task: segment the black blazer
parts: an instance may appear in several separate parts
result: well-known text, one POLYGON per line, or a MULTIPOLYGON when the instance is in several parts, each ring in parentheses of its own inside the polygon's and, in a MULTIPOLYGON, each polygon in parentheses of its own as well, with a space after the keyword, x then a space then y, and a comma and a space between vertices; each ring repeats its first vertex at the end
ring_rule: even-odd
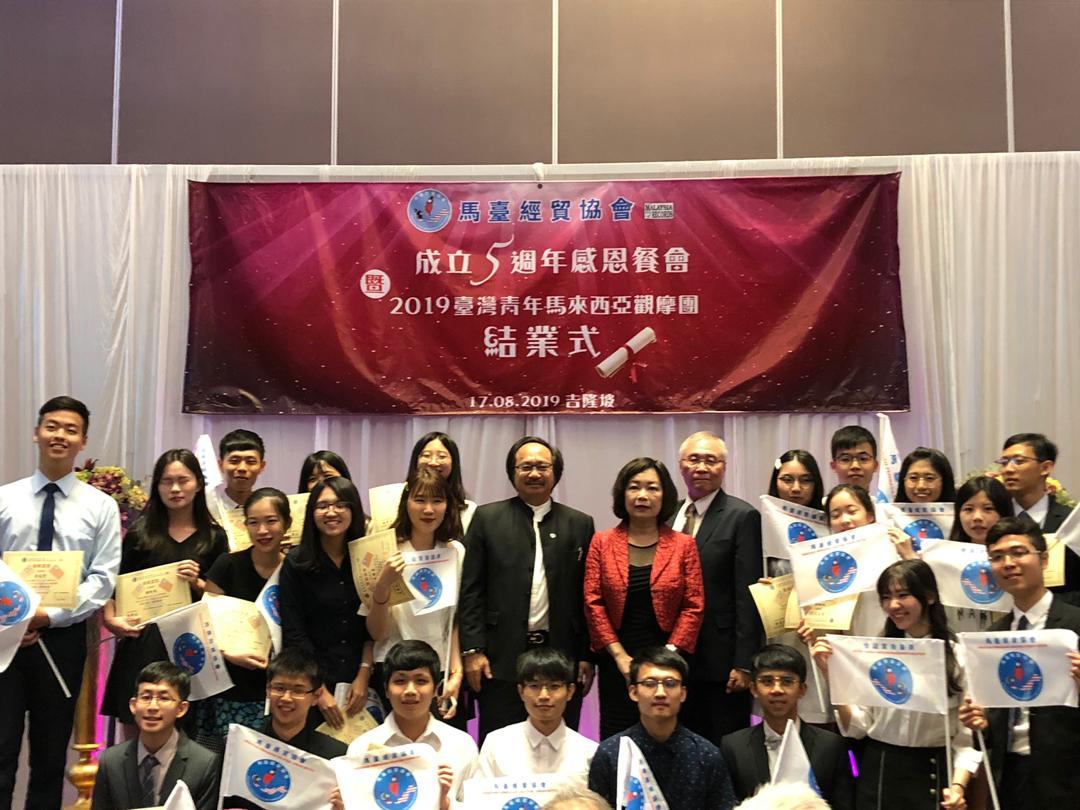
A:
MULTIPOLYGON (((507 500, 479 506, 473 517, 464 541, 466 547, 458 612, 461 650, 484 648, 496 679, 513 682, 516 676, 516 657, 525 650, 535 546, 532 509, 517 496, 507 500)), ((551 645, 578 661, 589 660, 589 644, 583 609, 583 587, 585 559, 595 527, 591 516, 555 502, 539 526, 548 590, 551 645)))
MULTIPOLYGON (((124 810, 146 806, 139 801, 142 793, 138 772, 138 742, 137 738, 106 749, 100 756, 92 800, 92 810, 124 810)), ((218 803, 220 771, 220 762, 217 755, 194 742, 180 731, 176 753, 163 780, 158 804, 162 804, 180 779, 184 781, 198 810, 215 810, 218 803)))
MULTIPOLYGON (((799 735, 805 749, 822 796, 834 810, 851 810, 854 806, 854 782, 846 743, 840 735, 801 722, 799 735)), ((770 772, 763 725, 759 724, 724 736, 721 740, 721 752, 730 772, 736 798, 741 801, 752 796, 759 786, 770 783, 770 772)))
MULTIPOLYGON (((1070 548, 1065 547, 1065 584, 1049 589, 1055 593, 1055 598, 1059 597, 1072 605, 1080 605, 1080 556, 1070 548)), ((1051 495, 1048 511, 1042 526, 1043 531, 1047 533, 1056 532, 1072 509, 1054 500, 1051 495)))
POLYGON ((691 680, 726 682, 732 668, 749 669, 752 657, 763 643, 764 632, 749 589, 763 574, 760 513, 748 503, 719 490, 702 519, 696 535, 705 592, 705 613, 691 668, 691 680))
MULTIPOLYGON (((1029 783, 1031 807, 1058 808, 1073 806, 1080 791, 1080 747, 1076 743, 1080 738, 1080 708, 1049 706, 1030 708, 1031 779, 1029 783)), ((989 727, 985 738, 990 751, 990 761, 995 780, 999 785, 1004 769, 1007 750, 1009 708, 986 709, 989 727)), ((1067 603, 1055 596, 1051 603, 1046 624, 1047 629, 1065 628, 1080 633, 1080 608, 1067 603)), ((992 625, 991 630, 999 631, 1011 629, 1012 613, 992 625)))

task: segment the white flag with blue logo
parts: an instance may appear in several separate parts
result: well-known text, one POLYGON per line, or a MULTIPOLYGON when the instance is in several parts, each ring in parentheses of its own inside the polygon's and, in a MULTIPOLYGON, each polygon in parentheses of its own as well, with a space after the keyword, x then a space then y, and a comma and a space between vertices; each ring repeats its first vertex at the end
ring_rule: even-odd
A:
POLYGON ((237 724, 230 724, 227 738, 222 770, 218 808, 235 806, 228 801, 236 796, 259 807, 286 810, 314 810, 318 808, 331 808, 330 795, 337 782, 331 765, 325 760, 263 734, 237 724))
POLYGON ((878 502, 890 502, 895 501, 896 494, 900 485, 899 478, 900 467, 902 462, 891 427, 891 419, 886 413, 876 413, 879 422, 878 441, 878 465, 877 486, 875 498, 878 502))
POLYGON ((331 761, 346 810, 438 810, 441 794, 438 779, 438 756, 430 745, 415 743, 410 745, 373 750, 359 757, 351 756, 337 757, 331 761))
POLYGON ((947 691, 945 665, 945 642, 938 639, 925 639, 843 636, 829 634, 825 636, 833 650, 828 662, 828 678, 832 704, 868 706, 942 714, 947 711, 947 691))
POLYGON ((280 592, 279 581, 281 566, 280 564, 267 581, 256 600, 258 610, 265 620, 270 633, 274 653, 280 652, 282 648, 282 629, 280 603, 280 592))
POLYGON ((212 491, 224 481, 217 459, 217 451, 209 434, 202 434, 197 439, 193 452, 200 465, 204 479, 204 491, 212 491))
POLYGON ((456 606, 458 599, 458 574, 459 568, 456 547, 448 545, 425 551, 401 551, 405 566, 402 577, 415 598, 411 603, 414 614, 418 616, 456 606))
POLYGON ((823 511, 788 502, 774 496, 760 495, 762 523, 762 542, 765 556, 783 559, 790 559, 789 546, 822 537, 830 533, 827 518, 823 511))
POLYGON ((560 784, 542 775, 524 774, 518 777, 476 778, 466 780, 463 785, 464 799, 462 806, 471 810, 539 810, 553 798, 560 788, 560 784))
POLYGON ((186 783, 182 780, 178 780, 162 806, 162 810, 196 810, 196 806, 186 783))
POLYGON ((40 597, 0 558, 0 672, 5 672, 19 649, 23 637, 40 603, 40 597))
POLYGON ((809 785, 820 797, 821 792, 812 770, 810 762, 794 722, 789 718, 771 775, 771 783, 792 783, 809 785))
POLYGON ((958 640, 965 654, 968 693, 976 704, 985 707, 1078 706, 1077 686, 1070 674, 1070 663, 1066 653, 1077 650, 1078 636, 1073 630, 1061 629, 958 633, 958 640))
POLYGON ((950 535, 954 520, 955 505, 951 503, 892 503, 878 505, 879 519, 884 519, 911 536, 915 550, 920 551, 923 544, 937 540, 946 540, 950 535))
POLYGON ((159 627, 169 659, 189 674, 191 681, 190 700, 200 700, 228 690, 234 685, 226 669, 223 655, 217 644, 207 604, 201 601, 179 608, 153 620, 159 627))
MULTIPOLYGON (((654 777, 646 759, 634 741, 628 736, 622 736, 620 740, 620 745, 617 766, 617 786, 616 810, 668 810, 668 805, 654 777)), ((694 774, 684 774, 682 778, 693 779, 694 774)))
POLYGON ((934 571, 942 604, 954 607, 1004 612, 1011 611, 1013 604, 1012 597, 1001 588, 994 578, 987 555, 986 547, 981 544, 943 540, 926 544, 922 552, 922 558, 934 571))
POLYGON ((875 589, 878 576, 886 567, 899 559, 886 527, 875 522, 855 529, 804 542, 790 547, 790 556, 799 604, 803 607, 875 589))

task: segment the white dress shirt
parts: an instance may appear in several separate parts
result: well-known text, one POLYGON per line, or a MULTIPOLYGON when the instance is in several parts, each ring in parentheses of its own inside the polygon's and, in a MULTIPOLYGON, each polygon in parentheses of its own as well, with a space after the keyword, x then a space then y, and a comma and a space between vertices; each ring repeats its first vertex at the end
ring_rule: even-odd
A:
MULTIPOLYGON (((73 472, 54 482, 60 489, 55 495, 53 551, 84 551, 81 581, 77 591, 77 603, 75 609, 45 608, 52 627, 65 627, 84 621, 112 597, 121 557, 121 544, 119 508, 112 498, 78 479, 73 472)), ((0 487, 0 552, 37 550, 41 514, 46 496, 44 489, 50 480, 38 469, 32 476, 0 487)))
POLYGON ((590 764, 598 744, 566 726, 563 721, 549 736, 544 736, 530 721, 526 720, 491 732, 486 737, 473 775, 477 777, 510 777, 514 778, 547 775, 561 787, 586 787, 590 764))
POLYGON ((675 531, 684 532, 684 528, 686 524, 686 513, 689 507, 690 503, 694 504, 697 517, 693 532, 690 532, 691 536, 695 536, 699 530, 705 514, 720 490, 716 490, 699 499, 691 501, 688 496, 678 511, 670 527, 675 531))
POLYGON ((1018 516, 1023 512, 1027 514, 1040 528, 1044 525, 1049 509, 1050 501, 1050 497, 1048 493, 1029 508, 1025 509, 1014 498, 1013 502, 1014 514, 1018 516))
POLYGON ((549 598, 540 529, 540 523, 553 507, 550 499, 540 506, 529 505, 533 512, 533 524, 535 547, 528 622, 528 631, 549 630, 549 598))
MULTIPOLYGON (((783 738, 783 733, 778 733, 772 729, 768 722, 763 721, 762 725, 764 733, 766 750, 769 767, 769 773, 773 774, 775 770, 780 748, 783 738)), ((800 721, 796 717, 794 729, 797 735, 800 731, 800 721)))
MULTIPOLYGON (((1016 631, 1021 616, 1027 616, 1029 630, 1045 630, 1049 610, 1053 599, 1053 594, 1048 590, 1027 612, 1021 611, 1014 606, 1012 613, 1010 629, 1016 631)), ((1012 729, 1010 752, 1022 755, 1030 755, 1030 712, 1028 708, 1022 707, 1017 712, 1017 721, 1012 729)))
POLYGON ((136 764, 140 766, 146 756, 152 753, 158 762, 152 773, 154 788, 154 802, 162 801, 161 790, 165 776, 177 752, 179 737, 178 731, 174 728, 172 734, 166 742, 155 752, 148 751, 139 737, 137 744, 137 757, 136 764))

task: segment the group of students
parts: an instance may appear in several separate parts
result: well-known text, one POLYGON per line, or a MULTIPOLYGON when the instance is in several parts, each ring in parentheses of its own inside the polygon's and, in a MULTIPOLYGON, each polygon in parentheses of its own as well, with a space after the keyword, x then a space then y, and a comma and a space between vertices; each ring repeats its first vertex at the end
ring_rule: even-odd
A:
MULTIPOLYGON (((498 504, 479 508, 465 497, 458 446, 442 432, 425 435, 413 448, 394 527, 399 547, 380 573, 369 603, 360 602, 346 544, 367 532, 368 520, 344 459, 326 450, 313 454, 303 463, 298 490, 309 493, 302 532, 293 549, 284 545, 293 518, 286 493, 256 484, 267 454, 257 433, 235 429, 219 442, 222 486, 209 491, 197 458, 188 450, 168 450, 155 463, 147 508, 121 541, 115 503, 73 478, 73 462, 85 443, 90 414, 81 402, 62 396, 43 404, 35 431, 40 467, 33 477, 0 488, 0 550, 42 548, 47 514, 56 528, 52 548, 86 551, 80 606, 73 611, 40 610, 0 684, 16 697, 0 717, 18 724, 0 731, 0 808, 10 805, 24 716, 29 710, 32 753, 27 807, 57 807, 66 736, 63 722, 46 731, 41 721, 70 720, 74 699, 45 706, 52 677, 34 646, 45 638, 76 697, 84 653, 73 631, 98 607, 118 643, 101 710, 125 724, 126 743, 102 755, 96 807, 135 807, 159 803, 178 767, 207 775, 188 783, 202 807, 217 804, 214 766, 231 722, 258 729, 322 757, 340 753, 341 744, 313 730, 321 720, 338 729, 368 704, 371 691, 391 707, 382 725, 357 739, 349 752, 424 741, 440 752, 445 803, 459 800, 462 781, 472 775, 556 774, 615 803, 619 739, 628 735, 639 745, 671 808, 731 807, 768 780, 777 741, 789 719, 795 722, 823 796, 833 807, 976 807, 983 799, 970 794, 981 758, 965 725, 954 722, 955 769, 946 774, 941 717, 839 706, 834 717, 844 737, 859 739, 859 778, 853 781, 842 737, 799 719, 799 699, 807 692, 807 649, 823 674, 828 671, 829 645, 803 627, 791 644, 764 645, 756 613, 747 632, 745 585, 763 574, 758 513, 721 490, 728 448, 712 433, 693 434, 680 448, 679 466, 690 496, 682 501, 664 463, 642 456, 623 465, 612 489, 616 527, 593 534, 591 519, 581 513, 559 516, 586 539, 570 549, 570 606, 558 598, 564 577, 550 557, 562 533, 540 542, 563 460, 542 438, 526 437, 510 448, 506 471, 529 515, 531 594, 519 647, 509 659, 494 649, 498 611, 478 600, 501 541, 498 504), (171 665, 156 625, 138 626, 117 612, 110 594, 116 575, 173 562, 193 590, 255 600, 279 566, 283 647, 271 660, 225 654, 233 689, 190 706, 186 674, 171 665), (453 547, 462 577, 460 629, 451 610, 417 616, 408 604, 390 605, 391 590, 405 566, 401 553, 453 547), (599 663, 600 747, 572 730, 595 663, 599 663), (234 507, 242 507, 251 547, 231 553, 221 523, 234 507), (721 497, 738 537, 730 543, 703 541, 721 497), (560 642, 559 614, 569 610, 586 643, 560 642), (481 704, 482 749, 463 730, 477 694, 481 704), (720 657, 722 676, 700 680, 716 650, 729 643, 738 650, 720 657), (750 728, 749 697, 757 698, 764 723, 750 728), (333 686, 348 684, 340 705, 333 686), (678 721, 688 699, 687 726, 678 721)), ((861 635, 953 637, 954 630, 1005 627, 1080 627, 1080 609, 1068 604, 1080 588, 1080 561, 1068 551, 1064 592, 1050 595, 1042 585, 1046 532, 1055 529, 1068 511, 1045 494, 1057 449, 1040 434, 1020 434, 1005 441, 1000 480, 981 475, 956 488, 947 458, 923 447, 904 459, 898 500, 957 503, 952 539, 986 543, 995 576, 1017 605, 1010 618, 949 613, 941 606, 934 575, 901 531, 892 533, 899 560, 882 574, 876 593, 861 597, 852 629, 861 635)), ((1080 774, 1053 735, 1080 730, 1076 709, 1038 709, 1010 715, 964 703, 963 663, 949 646, 951 712, 968 726, 985 729, 1005 808, 1022 808, 1071 793, 1080 774)), ((831 466, 840 482, 826 494, 815 458, 798 449, 779 456, 769 483, 769 495, 823 509, 833 532, 844 531, 876 520, 869 488, 877 466, 877 444, 868 430, 852 425, 833 435, 831 466)))

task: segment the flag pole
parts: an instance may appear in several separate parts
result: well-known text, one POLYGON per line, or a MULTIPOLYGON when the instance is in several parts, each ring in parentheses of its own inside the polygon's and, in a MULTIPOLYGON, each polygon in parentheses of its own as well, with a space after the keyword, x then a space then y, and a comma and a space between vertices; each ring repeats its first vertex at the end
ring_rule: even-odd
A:
MULTIPOLYGON (((952 745, 949 719, 950 709, 949 702, 948 685, 947 656, 943 656, 944 660, 943 665, 945 669, 945 676, 942 683, 944 694, 944 704, 945 708, 944 717, 945 731, 946 765, 947 771, 946 775, 950 788, 952 784, 953 766, 952 745)), ((945 640, 945 644, 952 643, 945 640)))
POLYGON ((977 729, 975 733, 981 750, 983 755, 983 762, 988 783, 992 803, 994 810, 1000 810, 1000 806, 993 775, 991 770, 989 752, 986 746, 982 729, 977 729))
POLYGON ((65 698, 70 699, 72 695, 65 680, 60 672, 43 639, 39 638, 37 642, 45 658, 56 678, 60 686, 65 698))

